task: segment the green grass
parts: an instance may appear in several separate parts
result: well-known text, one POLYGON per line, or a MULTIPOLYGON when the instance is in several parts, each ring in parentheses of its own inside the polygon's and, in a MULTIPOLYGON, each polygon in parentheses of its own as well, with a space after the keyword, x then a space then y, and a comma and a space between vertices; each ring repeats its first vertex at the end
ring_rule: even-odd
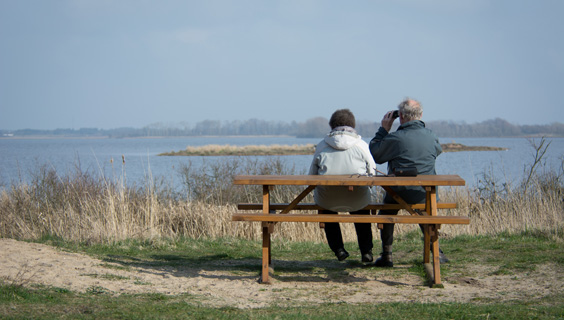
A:
MULTIPOLYGON (((485 298, 477 298, 474 303, 402 303, 356 304, 332 303, 289 306, 272 305, 268 307, 255 309, 241 309, 230 307, 215 308, 204 305, 200 297, 194 295, 132 294, 115 295, 100 287, 91 287, 84 293, 76 293, 65 289, 40 286, 25 287, 5 282, 0 287, 0 319, 164 319, 297 319, 498 319, 564 319, 564 293, 543 296, 533 299, 500 302, 485 298)), ((109 269, 108 275, 97 275, 121 282, 119 277, 111 276, 111 269, 127 269, 133 266, 155 267, 186 265, 216 270, 227 270, 236 274, 240 272, 257 272, 260 268, 260 242, 237 239, 187 239, 142 241, 130 240, 107 245, 66 242, 52 237, 44 237, 41 242, 57 246, 68 251, 86 253, 118 266, 109 269)), ((510 275, 532 272, 541 264, 552 263, 564 271, 564 246, 541 233, 530 232, 516 235, 480 236, 476 237, 464 236, 442 240, 441 244, 452 262, 441 267, 443 277, 478 277, 466 268, 469 264, 478 264, 491 267, 498 275, 510 275)), ((273 241, 273 259, 277 260, 275 276, 281 281, 303 281, 304 277, 325 277, 337 282, 355 272, 375 272, 373 268, 363 267, 360 263, 355 244, 347 243, 351 256, 345 263, 335 263, 333 255, 324 243, 316 243, 273 241)), ((424 271, 420 261, 421 237, 417 231, 397 238, 394 245, 395 262, 409 267, 386 270, 392 274, 410 273, 424 277, 424 271)), ((274 292, 278 288, 274 286, 267 287, 274 292)))
POLYGON ((332 318, 347 319, 522 319, 556 319, 564 317, 564 308, 560 305, 540 305, 536 302, 523 301, 510 303, 472 304, 443 303, 439 304, 403 303, 365 304, 360 305, 342 304, 326 304, 302 307, 279 307, 275 306, 257 309, 240 309, 228 307, 218 308, 209 308, 192 301, 192 297, 188 295, 167 296, 160 294, 126 295, 114 296, 100 292, 89 292, 82 295, 50 288, 29 289, 8 287, 0 287, 0 311, 3 319, 58 319, 62 318, 75 319, 229 319, 324 319, 332 318))

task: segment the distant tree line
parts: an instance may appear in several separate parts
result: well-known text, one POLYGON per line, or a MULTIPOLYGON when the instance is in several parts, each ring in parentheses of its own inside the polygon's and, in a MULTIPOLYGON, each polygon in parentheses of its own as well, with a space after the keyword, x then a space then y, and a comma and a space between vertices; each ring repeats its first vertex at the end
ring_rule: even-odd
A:
MULTIPOLYGON (((0 130, 0 136, 54 136, 77 137, 106 137, 117 138, 166 136, 164 137, 187 136, 233 136, 256 135, 284 135, 308 138, 316 138, 323 137, 329 130, 328 119, 323 117, 315 117, 302 122, 295 122, 269 121, 256 119, 223 121, 215 120, 205 120, 192 125, 187 123, 173 124, 156 123, 140 128, 126 128, 106 129, 90 128, 45 130, 25 129, 12 131, 0 130)), ((470 124, 464 122, 442 121, 431 121, 426 123, 427 127, 431 129, 440 137, 504 137, 541 136, 564 137, 564 123, 555 123, 544 125, 514 125, 502 119, 496 119, 470 124)), ((380 122, 368 122, 357 122, 357 132, 364 137, 372 137, 380 126, 380 122)))

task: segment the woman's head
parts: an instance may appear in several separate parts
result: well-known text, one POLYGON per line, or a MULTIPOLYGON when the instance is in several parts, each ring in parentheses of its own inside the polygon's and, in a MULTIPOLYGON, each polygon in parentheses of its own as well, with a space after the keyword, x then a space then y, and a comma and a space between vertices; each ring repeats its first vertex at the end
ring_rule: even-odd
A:
POLYGON ((342 126, 348 126, 354 128, 355 128, 355 118, 353 113, 348 109, 339 109, 333 113, 330 119, 329 124, 332 130, 333 129, 342 126))

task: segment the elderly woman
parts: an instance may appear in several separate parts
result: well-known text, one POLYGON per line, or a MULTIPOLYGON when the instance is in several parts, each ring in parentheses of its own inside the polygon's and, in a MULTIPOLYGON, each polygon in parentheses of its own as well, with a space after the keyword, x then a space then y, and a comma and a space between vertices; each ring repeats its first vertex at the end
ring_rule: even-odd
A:
MULTIPOLYGON (((370 153, 368 145, 355 131, 355 117, 349 109, 341 109, 334 112, 329 122, 332 131, 317 145, 315 153, 309 172, 312 175, 329 175, 374 174, 376 165, 370 153)), ((314 197, 316 204, 323 208, 322 214, 336 214, 340 212, 348 212, 352 214, 370 214, 370 210, 361 210, 371 202, 372 195, 370 187, 356 187, 351 190, 347 187, 333 186, 316 186, 314 193, 314 197)), ((371 223, 355 223, 358 243, 362 262, 373 262, 372 247, 373 249, 371 223)), ((345 250, 339 223, 325 223, 325 233, 329 246, 340 262, 348 257, 349 253, 345 250)))

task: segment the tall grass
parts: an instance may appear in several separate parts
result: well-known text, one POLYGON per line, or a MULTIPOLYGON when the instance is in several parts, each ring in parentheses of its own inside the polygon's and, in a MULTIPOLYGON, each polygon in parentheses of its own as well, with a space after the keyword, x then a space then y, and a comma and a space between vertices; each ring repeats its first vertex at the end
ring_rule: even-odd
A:
POLYGON ((467 191, 468 195, 459 198, 462 203, 461 208, 467 208, 467 212, 474 223, 470 226, 472 234, 496 234, 501 232, 540 231, 557 236, 563 231, 564 205, 564 158, 561 159, 561 167, 556 170, 546 168, 543 158, 550 144, 543 137, 538 144, 532 140, 530 142, 534 152, 531 163, 524 168, 524 178, 515 184, 510 181, 499 181, 495 179, 493 174, 484 173, 482 181, 477 188, 467 191))
MULTIPOLYGON (((279 158, 227 157, 221 161, 204 163, 202 167, 194 168, 190 163, 179 169, 179 174, 183 182, 183 190, 179 192, 166 185, 148 179, 142 186, 128 186, 123 183, 124 179, 109 179, 79 170, 61 176, 53 169, 39 167, 31 182, 16 184, 0 193, 0 237, 20 239, 38 239, 47 235, 74 241, 104 243, 127 239, 140 239, 185 237, 196 238, 235 237, 250 239, 260 239, 260 223, 231 222, 231 215, 237 211, 236 204, 242 202, 260 202, 261 190, 258 186, 233 186, 232 179, 237 174, 304 174, 306 169, 297 170, 279 158)), ((500 183, 486 172, 480 185, 475 188, 443 188, 439 190, 441 200, 458 202, 459 208, 444 211, 440 214, 469 216, 472 220, 469 226, 442 226, 441 231, 444 236, 494 234, 501 232, 518 233, 525 231, 543 232, 558 240, 563 240, 564 202, 564 166, 557 171, 543 170, 540 159, 534 159, 535 168, 524 168, 530 172, 525 179, 513 186, 506 182, 500 183)), ((277 225, 274 237, 288 241, 325 241, 324 233, 317 224, 283 223, 277 225)), ((273 202, 288 202, 302 190, 297 187, 278 187, 273 192, 273 202)), ((342 224, 345 241, 355 241, 356 236, 352 224, 342 224)), ((418 226, 406 225, 396 225, 398 234, 415 230, 418 226)), ((310 195, 305 201, 313 201, 310 195)))

